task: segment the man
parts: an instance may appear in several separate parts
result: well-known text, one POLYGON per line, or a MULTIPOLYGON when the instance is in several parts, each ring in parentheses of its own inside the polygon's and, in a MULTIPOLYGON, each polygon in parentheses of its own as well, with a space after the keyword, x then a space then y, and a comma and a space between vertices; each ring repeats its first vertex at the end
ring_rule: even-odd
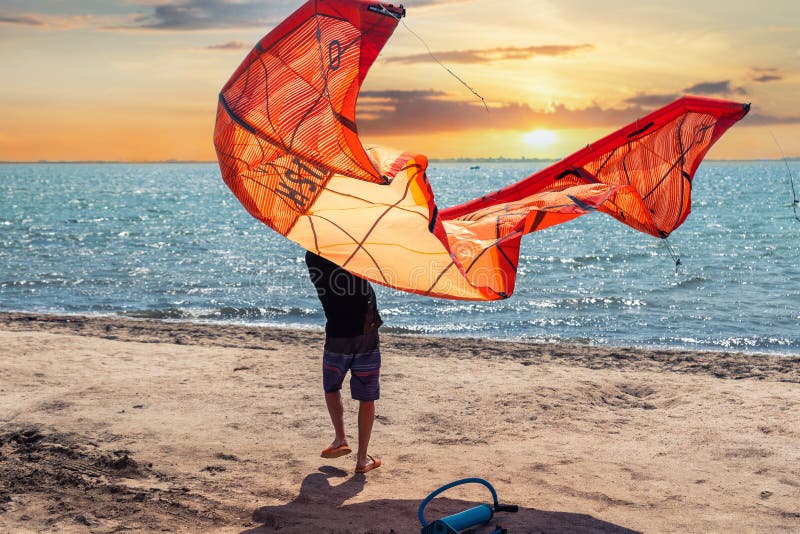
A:
POLYGON ((323 450, 321 456, 325 458, 336 458, 353 452, 347 443, 344 425, 343 408, 340 390, 347 371, 351 372, 350 387, 352 398, 359 401, 358 424, 358 447, 355 472, 364 473, 381 466, 381 460, 367 454, 375 413, 375 402, 379 397, 379 383, 380 357, 378 329, 382 322, 378 313, 375 294, 369 282, 352 274, 327 259, 308 251, 305 258, 311 279, 314 284, 326 316, 326 337, 323 355, 323 383, 326 403, 335 432, 334 440, 329 447, 323 450))

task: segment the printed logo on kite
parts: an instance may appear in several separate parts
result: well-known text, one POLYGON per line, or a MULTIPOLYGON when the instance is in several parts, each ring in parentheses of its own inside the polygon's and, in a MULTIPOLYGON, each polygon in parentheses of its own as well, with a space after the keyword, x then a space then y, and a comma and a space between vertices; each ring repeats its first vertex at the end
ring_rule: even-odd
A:
MULTIPOLYGON (((322 168, 316 167, 312 162, 306 163, 297 156, 292 161, 295 168, 288 168, 284 170, 283 175, 279 180, 274 192, 289 203, 293 204, 296 211, 300 213, 305 213, 316 197, 316 193, 321 190, 332 173, 322 168)), ((261 164, 262 170, 269 164, 261 164)))

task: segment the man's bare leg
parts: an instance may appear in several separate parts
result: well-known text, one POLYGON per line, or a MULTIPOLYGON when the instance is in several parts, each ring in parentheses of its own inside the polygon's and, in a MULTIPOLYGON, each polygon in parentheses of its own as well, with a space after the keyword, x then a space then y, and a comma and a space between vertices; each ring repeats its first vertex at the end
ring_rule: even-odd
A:
POLYGON ((334 391, 336 392, 325 393, 325 398, 327 407, 335 432, 335 437, 329 448, 336 448, 346 443, 346 439, 343 414, 343 406, 340 391, 334 391))
POLYGON ((371 435, 375 414, 375 401, 360 401, 358 416, 358 438, 357 467, 365 467, 369 462, 367 455, 367 451, 371 435))

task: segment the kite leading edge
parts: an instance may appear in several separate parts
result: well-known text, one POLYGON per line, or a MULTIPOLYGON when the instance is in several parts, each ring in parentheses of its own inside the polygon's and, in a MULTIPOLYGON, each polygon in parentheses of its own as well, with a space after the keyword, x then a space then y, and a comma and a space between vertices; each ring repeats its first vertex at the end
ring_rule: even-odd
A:
POLYGON ((706 153, 725 131, 748 113, 749 104, 697 97, 683 97, 517 183, 465 203, 439 210, 426 175, 426 156, 363 146, 357 134, 355 111, 359 89, 371 65, 406 11, 402 7, 367 0, 310 0, 258 42, 220 92, 214 140, 223 179, 248 212, 278 232, 306 248, 371 281, 418 294, 454 299, 493 300, 509 297, 514 289, 521 236, 597 210, 608 214, 630 227, 662 239, 682 224, 690 211, 692 177, 706 153))

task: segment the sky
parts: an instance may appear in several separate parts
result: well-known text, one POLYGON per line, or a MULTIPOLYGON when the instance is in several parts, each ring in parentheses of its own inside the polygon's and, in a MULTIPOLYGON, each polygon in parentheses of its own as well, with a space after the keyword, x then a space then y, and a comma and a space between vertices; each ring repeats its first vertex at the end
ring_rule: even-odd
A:
MULTIPOLYGON (((627 0, 407 0, 407 14, 371 70, 361 90, 357 118, 361 138, 366 142, 419 153, 435 158, 562 158, 681 95, 692 94, 753 103, 751 113, 721 139, 708 156, 717 159, 769 159, 800 156, 800 3, 795 0, 731 1, 727 0, 682 0, 635 2, 627 0), (427 49, 487 101, 488 112, 480 99, 432 58, 427 49)), ((219 90, 256 41, 301 4, 300 0, 0 0, 0 161, 83 160, 126 161, 215 160, 212 137, 219 90)))

